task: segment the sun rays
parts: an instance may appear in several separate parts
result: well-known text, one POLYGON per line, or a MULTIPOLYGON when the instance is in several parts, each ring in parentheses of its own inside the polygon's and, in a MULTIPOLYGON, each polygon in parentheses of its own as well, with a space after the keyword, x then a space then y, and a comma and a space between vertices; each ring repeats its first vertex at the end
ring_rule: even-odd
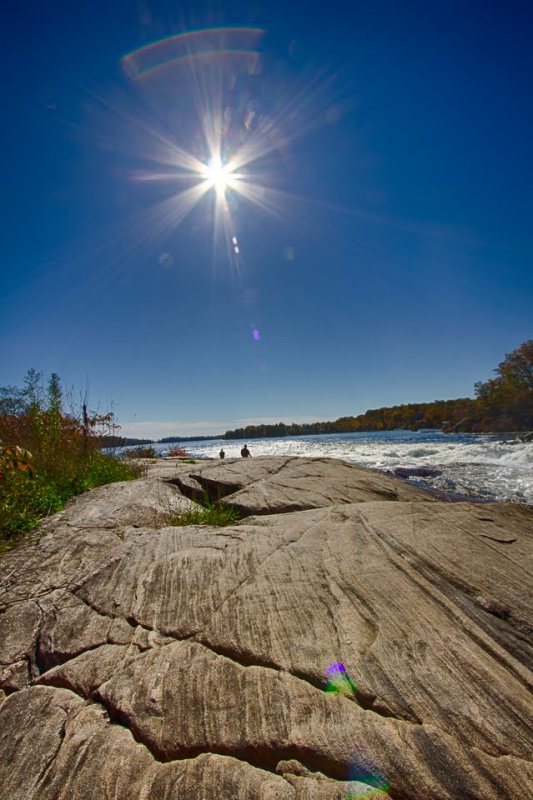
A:
POLYGON ((204 247, 211 248, 211 274, 228 272, 237 279, 244 296, 255 263, 252 257, 256 243, 248 235, 262 236, 260 218, 254 212, 273 218, 280 232, 289 228, 318 232, 318 194, 301 193, 299 151, 295 144, 321 125, 327 125, 326 111, 339 100, 325 71, 297 68, 264 46, 265 32, 257 28, 213 28, 181 34, 148 44, 120 59, 125 82, 105 95, 86 89, 85 117, 68 123, 70 136, 98 148, 102 155, 101 168, 113 177, 113 189, 106 200, 113 212, 88 243, 67 258, 87 280, 114 280, 125 272, 141 271, 151 264, 172 263, 160 254, 172 253, 173 270, 205 269, 204 247))
POLYGON ((261 48, 265 33, 259 28, 233 28, 195 30, 153 42, 125 56, 122 60, 123 70, 146 107, 159 122, 164 121, 164 134, 159 124, 150 132, 148 118, 141 120, 139 134, 147 137, 143 161, 154 163, 152 167, 136 168, 130 176, 138 181, 169 187, 172 192, 165 200, 165 223, 178 225, 205 200, 210 199, 213 209, 212 218, 213 256, 218 251, 222 235, 228 256, 234 263, 241 254, 232 241, 236 234, 235 209, 239 198, 269 214, 280 215, 284 213, 283 205, 294 205, 295 191, 286 192, 279 177, 286 176, 290 145, 297 139, 306 135, 324 119, 326 95, 331 100, 331 80, 319 71, 292 82, 271 78, 264 63, 261 48))

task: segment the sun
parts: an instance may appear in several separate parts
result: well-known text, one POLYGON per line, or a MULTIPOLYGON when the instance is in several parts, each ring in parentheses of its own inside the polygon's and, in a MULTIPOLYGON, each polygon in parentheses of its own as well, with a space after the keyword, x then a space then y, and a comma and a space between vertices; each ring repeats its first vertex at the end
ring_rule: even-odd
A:
POLYGON ((220 158, 214 157, 206 166, 205 173, 206 177, 209 182, 210 187, 214 188, 219 194, 223 194, 227 188, 231 185, 231 169, 229 165, 223 164, 220 158))
POLYGON ((151 237, 167 235, 199 205, 206 227, 213 230, 213 257, 220 240, 224 240, 231 262, 244 262, 238 236, 236 215, 249 204, 279 219, 287 217, 298 221, 297 202, 308 204, 309 200, 295 193, 292 179, 298 177, 300 168, 291 156, 291 143, 314 131, 325 120, 330 125, 329 110, 351 107, 351 98, 332 84, 332 80, 322 69, 309 75, 299 70, 293 86, 290 70, 270 75, 262 56, 264 29, 218 27, 183 32, 147 44, 123 57, 122 63, 126 74, 142 95, 156 113, 156 125, 118 106, 131 156, 142 161, 133 174, 135 180, 169 184, 154 207, 148 211, 151 237))

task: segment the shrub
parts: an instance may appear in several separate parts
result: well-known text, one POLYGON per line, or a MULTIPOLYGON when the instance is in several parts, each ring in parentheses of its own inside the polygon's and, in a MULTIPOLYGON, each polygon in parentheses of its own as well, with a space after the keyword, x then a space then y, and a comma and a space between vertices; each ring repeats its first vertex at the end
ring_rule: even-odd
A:
POLYGON ((167 452, 168 456, 173 457, 185 458, 189 459, 192 455, 185 450, 185 449, 179 446, 174 446, 170 448, 167 452))
POLYGON ((15 387, 0 387, 0 550, 4 550, 13 544, 18 536, 35 528, 42 517, 60 510, 69 498, 90 488, 114 481, 131 479, 139 474, 139 470, 99 451, 99 435, 106 426, 115 428, 111 414, 102 415, 90 414, 84 404, 81 419, 63 412, 61 389, 58 376, 52 375, 46 395, 41 386, 39 373, 30 369, 20 390, 15 387))
POLYGON ((152 459, 157 457, 157 453, 154 447, 150 446, 138 446, 136 447, 132 447, 124 452, 124 456, 128 459, 147 458, 152 459))

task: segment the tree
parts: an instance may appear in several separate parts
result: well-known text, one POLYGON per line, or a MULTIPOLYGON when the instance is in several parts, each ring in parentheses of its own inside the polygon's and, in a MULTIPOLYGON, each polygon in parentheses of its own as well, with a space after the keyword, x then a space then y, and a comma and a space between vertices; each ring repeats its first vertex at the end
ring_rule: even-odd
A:
POLYGON ((56 373, 52 373, 48 385, 48 410, 55 415, 60 415, 62 410, 62 391, 59 377, 56 373))
POLYGON ((22 396, 23 396, 26 408, 25 409, 26 413, 33 414, 37 412, 41 409, 43 397, 42 378, 42 373, 33 368, 29 368, 23 380, 22 396))
POLYGON ((0 416, 8 415, 11 416, 17 416, 23 414, 25 409, 25 405, 22 390, 18 387, 10 385, 8 386, 0 387, 0 416))
POLYGON ((533 340, 528 340, 522 344, 515 350, 508 354, 495 370, 496 378, 490 379, 484 382, 480 382, 475 385, 476 394, 479 398, 489 401, 498 399, 502 401, 508 398, 523 394, 533 397, 533 340))
POLYGON ((507 386, 519 391, 526 391, 533 394, 533 340, 528 340, 522 344, 515 350, 506 356, 495 371, 501 381, 507 386))
POLYGON ((480 415, 483 423, 480 429, 503 430, 515 429, 522 430, 533 427, 533 340, 528 340, 505 357, 495 370, 496 377, 475 385, 480 415))

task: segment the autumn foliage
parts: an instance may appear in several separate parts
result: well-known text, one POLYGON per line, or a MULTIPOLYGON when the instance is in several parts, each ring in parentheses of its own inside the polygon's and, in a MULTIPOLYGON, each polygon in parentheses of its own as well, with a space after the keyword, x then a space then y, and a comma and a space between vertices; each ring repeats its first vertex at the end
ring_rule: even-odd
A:
POLYGON ((226 432, 225 439, 237 439, 290 436, 329 433, 345 433, 401 429, 416 430, 427 428, 439 428, 445 431, 480 432, 533 431, 533 340, 528 340, 511 353, 507 355, 494 371, 497 377, 475 384, 476 397, 424 403, 413 403, 369 410, 357 417, 349 416, 340 418, 334 421, 308 424, 283 424, 250 426, 226 432))
POLYGON ((114 427, 112 414, 91 414, 84 403, 79 417, 64 412, 61 387, 58 376, 53 373, 45 391, 42 386, 41 375, 34 370, 29 370, 21 387, 0 387, 0 540, 11 538, 34 527, 42 516, 60 510, 71 496, 98 485, 116 480, 123 480, 133 476, 132 470, 117 460, 100 452, 99 445, 100 434, 114 427))
POLYGON ((511 353, 507 355, 494 371, 497 377, 476 384, 476 394, 477 430, 533 430, 533 340, 528 340, 511 353))

